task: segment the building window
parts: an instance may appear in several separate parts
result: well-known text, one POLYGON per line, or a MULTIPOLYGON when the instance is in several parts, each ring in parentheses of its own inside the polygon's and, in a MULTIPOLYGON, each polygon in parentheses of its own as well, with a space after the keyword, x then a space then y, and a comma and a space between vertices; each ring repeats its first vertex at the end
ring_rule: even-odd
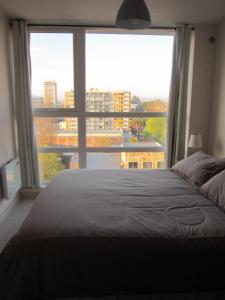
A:
POLYGON ((157 164, 157 169, 161 169, 165 168, 165 162, 163 161, 158 161, 157 164))
POLYGON ((40 175, 42 183, 46 182, 63 169, 74 168, 105 168, 136 168, 137 163, 144 168, 152 168, 151 162, 158 161, 157 167, 163 168, 165 159, 165 150, 167 113, 172 62, 174 31, 168 31, 157 35, 157 30, 136 34, 129 32, 122 34, 118 31, 110 32, 76 28, 61 28, 58 33, 56 29, 41 27, 41 30, 30 27, 31 44, 32 86, 33 106, 40 175))
POLYGON ((138 167, 138 162, 129 162, 129 169, 137 169, 138 167))
POLYGON ((152 169, 153 167, 153 163, 151 162, 143 162, 143 169, 152 169))

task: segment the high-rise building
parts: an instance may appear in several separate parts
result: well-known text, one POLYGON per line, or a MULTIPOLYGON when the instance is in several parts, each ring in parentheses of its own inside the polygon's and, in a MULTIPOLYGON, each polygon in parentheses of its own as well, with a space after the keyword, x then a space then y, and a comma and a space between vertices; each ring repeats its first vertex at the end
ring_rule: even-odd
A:
MULTIPOLYGON (((88 90, 86 94, 86 110, 90 112, 111 112, 112 110, 112 94, 110 91, 106 91, 92 88, 93 89, 88 90)), ((108 130, 112 129, 112 120, 109 118, 89 118, 87 121, 87 131, 100 130, 108 130)))
MULTIPOLYGON (((92 88, 86 92, 86 110, 89 112, 131 112, 131 93, 126 91, 118 92, 114 92, 97 89, 92 88)), ((122 130, 129 130, 129 118, 87 118, 87 132, 99 130, 109 130, 113 129, 122 130)), ((74 90, 69 90, 65 92, 64 103, 65 108, 74 108, 74 90)), ((76 119, 72 118, 65 118, 65 130, 69 131, 73 131, 77 129, 77 123, 76 119)))
POLYGON ((106 91, 94 88, 92 88, 86 92, 86 107, 87 111, 92 112, 111 112, 112 110, 112 94, 110 91, 106 91))
POLYGON ((64 100, 64 104, 65 108, 74 108, 75 105, 74 92, 73 90, 67 90, 66 92, 65 90, 64 100))
POLYGON ((33 108, 43 108, 44 106, 43 98, 40 98, 34 97, 33 96, 32 101, 33 108))
POLYGON ((57 86, 56 81, 52 80, 50 81, 45 81, 44 84, 44 106, 47 107, 55 107, 57 104, 57 86))
POLYGON ((113 111, 116 112, 130 112, 131 106, 131 92, 127 91, 117 91, 113 93, 113 111))
MULTIPOLYGON (((67 108, 74 108, 75 105, 74 92, 73 90, 67 90, 69 91, 65 91, 64 100, 64 107, 67 108)), ((77 123, 77 119, 75 118, 71 118, 69 117, 65 119, 65 126, 64 126, 66 131, 77 131, 78 126, 77 123)))
MULTIPOLYGON (((130 112, 131 110, 131 93, 127 91, 122 91, 118 92, 114 92, 112 96, 113 98, 113 111, 116 112, 130 112)), ((117 129, 129 130, 129 118, 115 118, 113 121, 113 126, 116 130, 117 129)))

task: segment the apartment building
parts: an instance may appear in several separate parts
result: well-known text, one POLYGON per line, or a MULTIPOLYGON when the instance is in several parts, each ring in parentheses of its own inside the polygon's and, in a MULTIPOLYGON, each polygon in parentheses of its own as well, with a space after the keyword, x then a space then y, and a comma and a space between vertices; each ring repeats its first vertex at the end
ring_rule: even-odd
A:
MULTIPOLYGON (((65 118, 61 126, 63 126, 63 129, 66 131, 72 132, 77 131, 78 126, 77 123, 77 118, 73 118, 67 117, 69 118, 65 118)), ((64 107, 67 108, 74 108, 75 106, 74 91, 72 90, 66 90, 64 96, 64 107)))
POLYGON ((44 84, 44 106, 47 107, 53 107, 57 105, 57 85, 56 81, 52 80, 48 81, 45 81, 44 84))
MULTIPOLYGON (((127 91, 120 91, 116 92, 113 92, 112 96, 113 104, 113 111, 116 112, 130 112, 131 110, 131 92, 127 91)), ((113 123, 113 128, 117 129, 128 130, 129 130, 129 118, 114 118, 113 123)))

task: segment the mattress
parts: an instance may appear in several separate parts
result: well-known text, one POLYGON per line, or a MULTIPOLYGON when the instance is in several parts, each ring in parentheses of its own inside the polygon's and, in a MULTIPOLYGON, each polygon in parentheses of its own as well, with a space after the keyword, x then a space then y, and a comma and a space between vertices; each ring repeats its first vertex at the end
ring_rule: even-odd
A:
POLYGON ((219 291, 224 289, 224 280, 218 269, 225 270, 225 213, 199 193, 197 188, 169 170, 146 171, 142 170, 69 170, 59 174, 41 193, 35 202, 28 216, 17 233, 7 245, 0 257, 0 299, 9 300, 37 300, 64 298, 78 296, 122 295, 167 292, 182 292, 215 290, 219 291))

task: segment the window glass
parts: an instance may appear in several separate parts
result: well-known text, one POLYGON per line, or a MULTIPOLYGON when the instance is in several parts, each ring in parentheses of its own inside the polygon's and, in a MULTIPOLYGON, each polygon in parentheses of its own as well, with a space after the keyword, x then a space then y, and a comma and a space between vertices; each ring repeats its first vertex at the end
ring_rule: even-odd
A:
POLYGON ((90 112, 167 112, 172 64, 173 36, 163 35, 134 34, 98 33, 89 31, 86 35, 86 110, 90 112))
POLYGON ((174 36, 170 35, 148 34, 134 34, 130 32, 124 33, 87 30, 86 33, 78 32, 74 28, 74 32, 31 33, 31 41, 30 46, 32 73, 32 102, 34 114, 34 124, 37 144, 40 176, 43 183, 47 182, 61 170, 82 168, 97 169, 160 169, 165 167, 165 148, 167 136, 167 119, 169 92, 172 66, 172 57, 174 36), (83 68, 79 65, 80 70, 86 74, 85 83, 81 84, 74 91, 74 73, 77 67, 74 57, 74 52, 78 57, 79 61, 85 61, 83 68), (76 37, 83 34, 86 39, 85 48, 76 53, 76 37), (86 103, 80 102, 75 95, 81 95, 85 93, 86 103), (80 152, 80 163, 78 154, 73 152, 80 152), (84 124, 86 120, 86 133, 84 124))
POLYGON ((167 117, 141 118, 132 118, 124 117, 122 118, 87 118, 86 123, 86 141, 88 147, 111 147, 115 146, 126 147, 165 147, 166 142, 167 117))
POLYGON ((79 167, 79 158, 77 153, 40 153, 39 151, 38 156, 39 169, 40 179, 43 186, 47 183, 55 176, 61 171, 65 170, 66 169, 78 169, 79 167))
POLYGON ((138 162, 129 162, 129 169, 137 169, 138 167, 138 162))
POLYGON ((144 162, 151 160, 151 166, 148 162, 148 167, 151 167, 151 169, 158 169, 158 161, 160 158, 163 162, 165 159, 165 152, 131 152, 109 153, 97 153, 91 152, 87 154, 87 168, 90 169, 127 169, 134 168, 143 169, 144 162))
POLYGON ((77 119, 78 118, 71 118, 59 117, 55 118, 39 117, 35 117, 34 120, 37 147, 42 148, 47 147, 56 148, 60 148, 77 147, 78 145, 77 119))
POLYGON ((74 68, 73 66, 74 62, 73 55, 73 33, 31 33, 30 48, 32 72, 32 102, 34 108, 74 108, 74 77, 73 72, 74 68))

